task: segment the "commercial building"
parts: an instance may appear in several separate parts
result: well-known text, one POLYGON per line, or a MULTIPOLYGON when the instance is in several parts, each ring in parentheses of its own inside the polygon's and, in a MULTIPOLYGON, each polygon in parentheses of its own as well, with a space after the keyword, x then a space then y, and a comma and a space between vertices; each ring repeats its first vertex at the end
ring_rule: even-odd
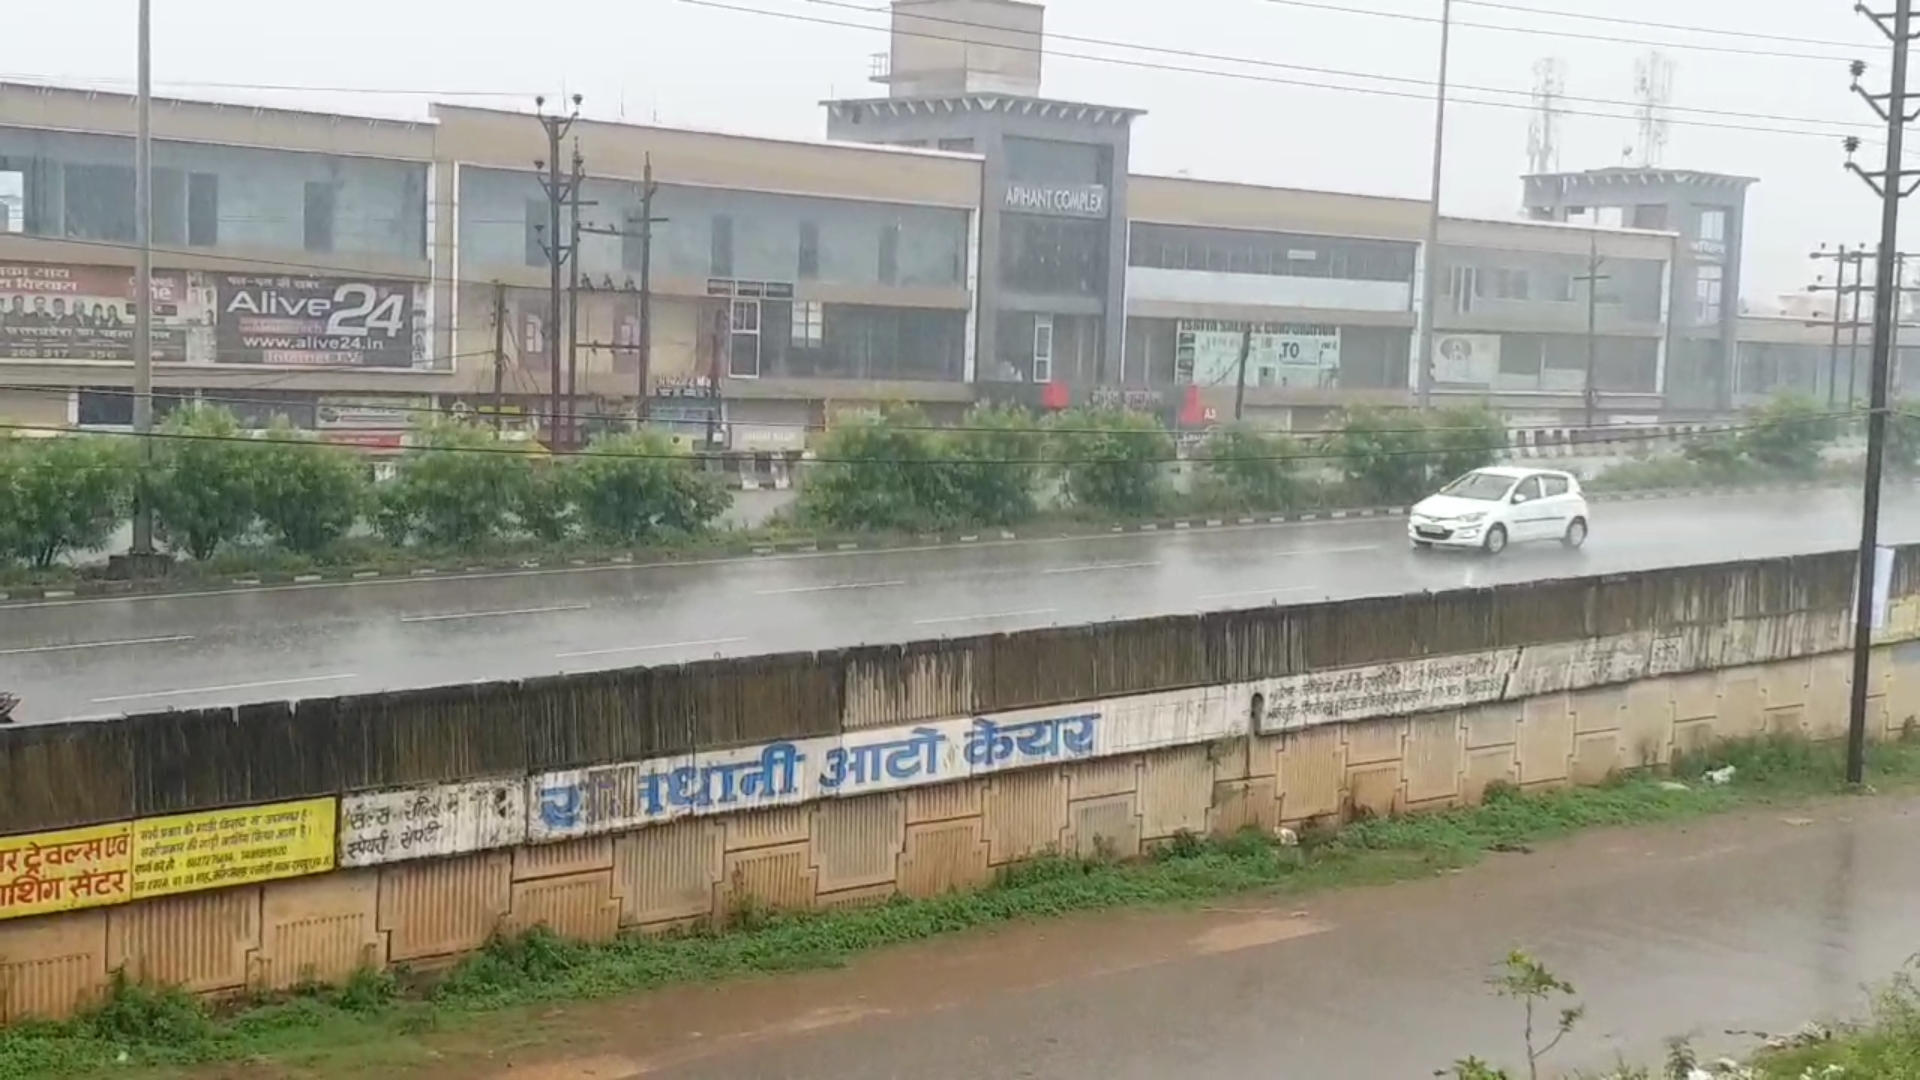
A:
MULTIPOLYGON (((886 94, 825 103, 825 141, 788 140, 583 120, 567 134, 584 159, 577 293, 550 311, 551 208, 531 162, 549 157, 545 130, 529 113, 440 105, 416 123, 164 99, 155 104, 156 380, 163 410, 182 397, 218 398, 259 421, 277 413, 346 441, 396 446, 408 422, 433 410, 543 417, 558 370, 572 373, 582 415, 645 416, 688 440, 754 450, 793 447, 846 411, 911 400, 944 419, 983 399, 1050 409, 1117 401, 1193 426, 1227 417, 1239 399, 1250 421, 1311 428, 1341 405, 1413 403, 1424 274, 1440 273, 1432 363, 1439 400, 1487 401, 1524 426, 1701 414, 1736 406, 1730 268, 1738 265, 1743 180, 1689 174, 1629 181, 1623 171, 1526 178, 1527 220, 1445 219, 1437 258, 1424 253, 1425 201, 1133 174, 1129 163, 1136 109, 1052 99, 1040 94, 1042 8, 1015 0, 900 0, 891 50, 873 66, 886 94), (1625 228, 1577 210, 1603 192, 1631 189, 1637 207, 1625 228), (1686 206, 1656 215, 1645 207, 1659 193, 1686 206), (1698 192, 1725 200, 1714 219, 1698 192)), ((0 420, 51 427, 125 425, 130 419, 133 99, 125 96, 0 83, 0 420)))

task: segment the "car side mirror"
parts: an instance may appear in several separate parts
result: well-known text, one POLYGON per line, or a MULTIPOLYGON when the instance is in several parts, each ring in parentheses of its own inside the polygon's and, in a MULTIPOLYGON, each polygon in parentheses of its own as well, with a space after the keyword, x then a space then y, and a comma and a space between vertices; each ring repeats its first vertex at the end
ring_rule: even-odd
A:
POLYGON ((1528 496, 1523 493, 1516 492, 1511 497, 1511 503, 1517 505, 1528 501, 1528 496))

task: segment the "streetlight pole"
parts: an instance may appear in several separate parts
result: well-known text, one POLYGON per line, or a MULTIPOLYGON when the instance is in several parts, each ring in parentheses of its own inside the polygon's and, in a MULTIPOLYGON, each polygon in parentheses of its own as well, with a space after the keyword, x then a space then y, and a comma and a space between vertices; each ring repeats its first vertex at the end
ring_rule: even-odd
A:
POLYGON ((136 556, 152 556, 154 525, 149 473, 153 455, 152 334, 152 270, 151 127, 151 0, 139 0, 137 40, 137 129, 135 151, 135 224, 138 255, 134 292, 133 421, 140 456, 131 551, 136 556))
POLYGON ((1423 410, 1431 405, 1434 372, 1432 366, 1440 261, 1438 255, 1441 219, 1440 202, 1441 196, 1452 0, 1442 0, 1439 62, 1435 100, 1434 136, 1431 151, 1431 170, 1428 225, 1423 256, 1421 312, 1416 352, 1418 403, 1423 410))

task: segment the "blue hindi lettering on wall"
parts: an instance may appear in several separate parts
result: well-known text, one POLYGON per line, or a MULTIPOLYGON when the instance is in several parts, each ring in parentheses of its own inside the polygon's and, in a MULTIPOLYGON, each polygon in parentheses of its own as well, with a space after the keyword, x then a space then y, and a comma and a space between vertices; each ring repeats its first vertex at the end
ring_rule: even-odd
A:
POLYGON ((578 782, 542 787, 536 808, 541 822, 551 832, 587 831, 667 820, 693 813, 755 808, 793 798, 799 791, 800 769, 807 757, 795 742, 783 741, 759 746, 757 756, 745 760, 691 764, 662 769, 651 763, 588 769, 578 782))
POLYGON ((819 787, 823 792, 841 794, 884 783, 891 786, 919 781, 935 782, 941 778, 941 752, 948 742, 947 736, 937 728, 921 726, 911 729, 907 736, 844 745, 829 751, 825 757, 825 766, 819 778, 819 787))
POLYGON ((1094 753, 1099 713, 1089 713, 1004 725, 986 717, 976 717, 965 745, 965 758, 974 771, 982 771, 1088 757, 1094 753))

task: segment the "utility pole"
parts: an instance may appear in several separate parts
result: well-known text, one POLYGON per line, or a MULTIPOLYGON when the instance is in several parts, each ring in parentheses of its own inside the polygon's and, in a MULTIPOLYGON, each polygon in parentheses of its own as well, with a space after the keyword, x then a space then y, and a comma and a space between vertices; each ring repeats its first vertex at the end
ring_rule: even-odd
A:
POLYGON ((572 197, 571 178, 561 172, 561 150, 566 136, 578 118, 582 95, 574 94, 571 100, 573 110, 567 116, 552 116, 544 113, 545 97, 536 97, 537 117, 547 135, 547 157, 534 162, 540 183, 548 202, 549 218, 546 228, 536 227, 536 233, 545 233, 539 244, 548 261, 550 272, 546 335, 546 345, 550 381, 547 426, 550 442, 557 447, 563 437, 561 352, 559 338, 562 310, 563 268, 574 253, 573 248, 561 242, 563 209, 572 197))
POLYGON ((1866 325, 1861 318, 1861 297, 1867 290, 1864 280, 1864 263, 1867 252, 1863 244, 1852 256, 1855 269, 1855 284, 1851 291, 1851 303, 1849 317, 1849 334, 1846 409, 1851 412, 1855 402, 1857 393, 1856 385, 1859 365, 1860 331, 1866 325))
MULTIPOLYGON (((650 153, 644 159, 639 216, 637 220, 630 216, 624 227, 583 226, 581 231, 591 234, 613 236, 623 239, 634 237, 640 242, 638 280, 639 323, 636 347, 638 362, 636 417, 637 423, 644 424, 648 418, 651 348, 651 299, 652 226, 670 219, 654 215, 652 209, 657 186, 653 178, 650 153), (629 231, 637 225, 638 234, 629 231)), ((589 343, 589 347, 598 347, 596 343, 589 343)))
POLYGON ((1832 260, 1835 265, 1836 280, 1834 285, 1826 286, 1816 283, 1807 287, 1810 293, 1833 292, 1833 308, 1829 322, 1831 327, 1828 387, 1828 404, 1830 409, 1838 407, 1838 385, 1841 330, 1844 324, 1841 307, 1843 300, 1851 290, 1857 298, 1859 277, 1858 267, 1862 259, 1860 251, 1850 251, 1844 243, 1833 252, 1828 252, 1824 243, 1809 257, 1815 260, 1832 260), (1847 283, 1847 268, 1852 264, 1856 269, 1855 276, 1856 288, 1850 289, 1847 283))
POLYGON ((1243 328, 1238 356, 1234 408, 1234 419, 1237 424, 1243 419, 1247 369, 1251 346, 1252 323, 1243 324, 1243 328))
POLYGON ((1866 463, 1858 567, 1855 634, 1849 715, 1846 778, 1852 785, 1863 782, 1870 665, 1875 617, 1875 585, 1878 551, 1878 521, 1887 424, 1888 386, 1894 336, 1900 202, 1920 185, 1920 171, 1904 168, 1904 128, 1920 116, 1909 111, 1907 86, 1910 49, 1915 36, 1912 26, 1912 0, 1895 0, 1892 16, 1858 7, 1892 43, 1890 87, 1886 94, 1871 94, 1858 84, 1866 64, 1856 60, 1852 65, 1853 89, 1887 125, 1885 165, 1877 177, 1851 160, 1860 140, 1850 135, 1846 140, 1847 166, 1881 197, 1881 232, 1876 264, 1866 463))
POLYGON ((1590 233, 1590 248, 1586 273, 1573 279, 1587 284, 1587 297, 1586 361, 1584 387, 1585 427, 1589 435, 1595 427, 1598 395, 1596 380, 1597 356, 1597 312, 1599 283, 1610 279, 1610 275, 1600 274, 1603 261, 1597 250, 1597 234, 1590 233))
POLYGON ((1440 206, 1448 74, 1452 0, 1442 0, 1438 73, 1436 87, 1434 133, 1431 151, 1431 169, 1428 225, 1423 255, 1422 306, 1416 351, 1418 404, 1423 410, 1431 406, 1433 387, 1433 348, 1438 290, 1437 279, 1440 269, 1439 246, 1441 215, 1440 206))
POLYGON ((497 435, 502 429, 503 383, 506 364, 505 340, 507 319, 506 298, 506 285, 497 281, 494 286, 494 360, 492 376, 492 394, 493 426, 497 435))
POLYGON ((153 554, 154 522, 150 476, 153 458, 152 315, 153 277, 151 164, 151 21, 151 0, 139 0, 137 18, 137 120, 135 178, 135 229, 139 251, 135 278, 133 364, 133 425, 139 445, 140 462, 133 515, 131 546, 135 576, 146 576, 140 564, 150 561, 153 554))
POLYGON ((578 396, 579 298, 581 271, 580 242, 582 227, 580 212, 583 203, 580 196, 585 176, 584 161, 576 138, 574 142, 568 183, 569 237, 566 261, 571 272, 568 289, 566 398, 567 420, 567 446, 576 447, 581 443, 578 412, 578 396))

